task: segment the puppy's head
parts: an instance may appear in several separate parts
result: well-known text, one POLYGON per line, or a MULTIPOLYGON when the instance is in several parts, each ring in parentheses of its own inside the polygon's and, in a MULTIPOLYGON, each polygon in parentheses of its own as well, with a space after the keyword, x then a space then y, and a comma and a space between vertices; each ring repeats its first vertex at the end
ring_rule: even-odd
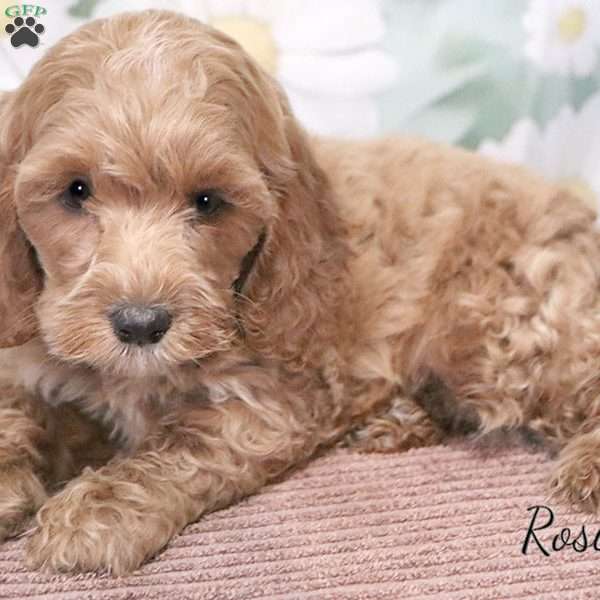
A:
POLYGON ((290 217, 285 208, 302 187, 307 198, 317 195, 319 173, 279 88, 233 41, 196 21, 168 12, 150 12, 94 22, 62 41, 36 66, 19 90, 3 98, 0 147, 0 346, 16 345, 39 333, 53 355, 61 359, 133 376, 162 371, 229 349, 239 334, 238 320, 244 301, 262 278, 271 278, 268 295, 280 293, 285 280, 299 276, 292 264, 268 266, 268 256, 285 249, 294 232, 283 233, 281 221, 295 221, 299 233, 312 210, 307 201, 299 208, 301 217, 290 217))

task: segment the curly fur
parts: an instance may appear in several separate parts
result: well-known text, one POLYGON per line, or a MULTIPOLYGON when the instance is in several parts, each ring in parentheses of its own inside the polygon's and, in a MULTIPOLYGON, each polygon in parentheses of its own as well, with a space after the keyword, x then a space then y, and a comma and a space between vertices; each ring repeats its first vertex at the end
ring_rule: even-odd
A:
POLYGON ((593 227, 595 215, 582 201, 520 169, 496 164, 467 152, 407 138, 356 143, 310 138, 298 126, 279 87, 229 38, 193 20, 167 12, 150 12, 91 23, 59 43, 37 64, 19 90, 4 96, 0 108, 0 311, 1 378, 7 384, 0 390, 0 538, 21 531, 28 515, 37 511, 37 528, 29 542, 29 564, 59 570, 109 570, 118 574, 137 568, 190 521, 249 494, 326 445, 345 442, 366 450, 389 451, 435 443, 447 432, 530 430, 560 449, 552 484, 556 492, 597 512, 600 500, 600 237, 593 227), (106 314, 122 301, 166 305, 175 317, 162 342, 146 348, 123 345, 113 334, 106 314), (200 218, 191 205, 190 194, 209 187, 223 190, 229 204, 213 218, 200 218), (94 190, 83 211, 69 211, 58 199, 75 177, 87 177, 94 190))

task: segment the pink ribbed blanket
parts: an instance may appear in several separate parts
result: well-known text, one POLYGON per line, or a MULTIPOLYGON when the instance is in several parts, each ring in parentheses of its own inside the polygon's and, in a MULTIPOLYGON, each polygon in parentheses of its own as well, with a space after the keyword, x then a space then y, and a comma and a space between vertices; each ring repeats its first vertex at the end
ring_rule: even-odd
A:
MULTIPOLYGON (((157 558, 129 577, 117 578, 90 574, 71 577, 28 572, 22 562, 24 539, 13 540, 0 546, 0 600, 126 600, 137 599, 178 600, 193 599, 310 598, 471 599, 528 598, 539 600, 600 597, 600 553, 592 548, 580 553, 569 547, 545 557, 532 539, 527 556, 522 554, 522 545, 532 516, 527 507, 547 503, 555 512, 555 525, 537 533, 542 545, 551 551, 553 535, 569 524, 574 537, 585 522, 592 545, 595 532, 594 519, 547 500, 544 482, 551 468, 548 458, 513 448, 485 457, 463 446, 442 446, 395 455, 359 455, 345 451, 332 452, 241 504, 206 517, 186 529, 157 558)), ((540 508, 538 524, 543 525, 549 514, 540 508)))

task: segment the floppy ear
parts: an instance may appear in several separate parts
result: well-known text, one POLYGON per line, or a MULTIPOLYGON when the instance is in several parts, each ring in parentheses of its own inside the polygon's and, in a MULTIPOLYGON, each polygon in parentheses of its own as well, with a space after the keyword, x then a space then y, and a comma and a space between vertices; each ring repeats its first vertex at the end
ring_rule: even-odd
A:
POLYGON ((331 344, 325 342, 337 335, 331 319, 324 315, 333 313, 347 283, 345 265, 349 252, 343 233, 343 224, 337 212, 329 179, 318 163, 310 139, 292 113, 286 95, 278 84, 250 61, 245 65, 246 89, 257 89, 256 94, 245 103, 243 110, 251 117, 254 130, 255 153, 268 187, 277 200, 277 216, 263 232, 253 251, 257 254, 253 271, 249 276, 243 294, 253 301, 246 304, 240 315, 248 343, 263 354, 280 358, 300 369, 318 360, 318 355, 331 344))
POLYGON ((9 132, 11 93, 0 95, 0 348, 21 345, 34 336, 37 329, 37 320, 32 309, 41 284, 41 278, 35 261, 33 249, 27 240, 18 223, 14 195, 15 167, 15 150, 18 140, 11 140, 9 132))

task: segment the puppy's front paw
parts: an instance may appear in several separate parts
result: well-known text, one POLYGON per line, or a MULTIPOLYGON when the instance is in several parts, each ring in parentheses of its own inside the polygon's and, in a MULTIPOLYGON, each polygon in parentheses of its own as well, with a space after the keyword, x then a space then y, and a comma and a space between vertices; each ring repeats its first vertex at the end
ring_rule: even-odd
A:
POLYGON ((57 571, 100 571, 105 570, 118 575, 129 572, 139 567, 146 558, 160 549, 175 531, 162 521, 155 505, 149 504, 143 488, 139 483, 112 481, 107 477, 88 471, 43 505, 37 516, 38 529, 31 538, 27 550, 27 564, 32 568, 41 568, 57 571))
POLYGON ((585 447, 580 448, 574 447, 562 452, 550 482, 552 493, 556 497, 580 508, 586 512, 598 514, 600 510, 600 457, 588 452, 585 447))
POLYGON ((23 529, 27 521, 43 503, 46 498, 46 492, 40 480, 30 467, 26 465, 0 465, 0 541, 18 533, 23 529))

